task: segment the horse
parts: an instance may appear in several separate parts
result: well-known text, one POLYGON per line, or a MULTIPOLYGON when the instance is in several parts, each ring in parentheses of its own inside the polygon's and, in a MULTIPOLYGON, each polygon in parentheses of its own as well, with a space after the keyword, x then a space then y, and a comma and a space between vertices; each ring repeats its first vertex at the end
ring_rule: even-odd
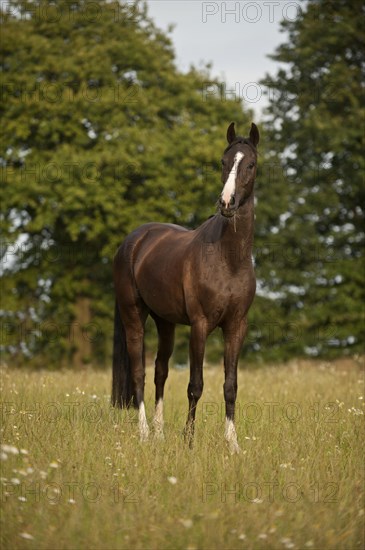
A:
POLYGON ((239 354, 247 331, 247 315, 255 294, 256 283, 252 260, 254 225, 254 186, 257 162, 258 127, 252 122, 248 138, 237 135, 234 121, 227 128, 227 144, 221 160, 223 189, 218 199, 216 213, 194 230, 167 223, 146 223, 130 233, 118 249, 113 262, 114 287, 116 296, 114 321, 112 405, 122 408, 134 407, 138 409, 139 440, 146 441, 149 437, 144 400, 145 366, 144 333, 146 320, 149 314, 157 325, 158 349, 155 361, 155 407, 153 423, 155 437, 163 439, 163 408, 164 388, 168 373, 168 364, 173 351, 175 324, 190 325, 189 355, 190 375, 187 391, 188 399, 188 413, 184 434, 191 447, 193 443, 196 409, 203 390, 203 363, 206 339, 217 326, 221 328, 224 340, 224 361, 225 437, 231 453, 240 452, 234 421, 237 386, 237 370, 239 354))

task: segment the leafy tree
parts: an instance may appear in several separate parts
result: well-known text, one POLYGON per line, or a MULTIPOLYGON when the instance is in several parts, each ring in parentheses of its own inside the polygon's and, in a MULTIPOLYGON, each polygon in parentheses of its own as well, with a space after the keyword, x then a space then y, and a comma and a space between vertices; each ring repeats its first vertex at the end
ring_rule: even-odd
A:
POLYGON ((208 69, 181 74, 176 68, 171 40, 157 28, 149 17, 144 3, 72 0, 12 1, 3 6, 1 26, 3 35, 1 68, 3 100, 1 109, 3 138, 0 153, 2 172, 3 197, 1 225, 4 237, 2 253, 6 260, 3 282, 3 342, 13 362, 22 362, 25 354, 32 363, 54 367, 63 364, 105 363, 110 353, 114 300, 111 279, 111 261, 117 247, 128 232, 146 221, 169 221, 193 227, 212 214, 220 185, 218 168, 227 122, 235 119, 248 128, 250 121, 238 102, 224 100, 217 94, 206 94, 206 83, 211 81, 208 69))
MULTIPOLYGON (((219 95, 219 83, 211 78, 208 68, 182 74, 176 68, 171 40, 152 23, 143 2, 31 1, 12 1, 2 7, 2 146, 0 150, 3 193, 1 225, 4 238, 2 253, 5 263, 2 287, 3 343, 13 362, 23 363, 24 357, 41 366, 107 364, 112 340, 113 292, 111 281, 111 261, 116 248, 129 231, 147 221, 170 221, 194 228, 211 214, 220 188, 219 156, 224 146, 227 121, 236 120, 243 129, 252 121, 239 103, 219 95)), ((364 199, 361 119, 364 113, 362 99, 364 62, 362 8, 361 2, 309 0, 295 20, 282 23, 289 39, 272 56, 283 66, 275 76, 265 76, 271 100, 261 137, 256 216, 255 261, 259 282, 258 293, 250 315, 251 327, 243 353, 253 357, 279 360, 303 353, 327 355, 360 350, 364 275, 361 255, 364 239, 362 222, 364 199)), ((213 362, 222 356, 220 335, 213 334, 206 354, 213 362)), ((177 362, 183 362, 186 333, 182 329, 177 344, 177 362)))
POLYGON ((257 266, 266 292, 277 293, 272 305, 280 308, 276 313, 293 329, 285 342, 275 338, 274 346, 280 354, 287 353, 326 355, 363 351, 364 265, 362 255, 364 243, 364 230, 363 221, 365 198, 364 175, 364 136, 361 122, 364 118, 364 78, 365 56, 364 4, 358 0, 353 1, 309 0, 295 20, 282 22, 282 29, 288 32, 288 41, 280 46, 271 57, 282 65, 275 76, 267 75, 264 81, 271 96, 266 121, 268 151, 267 164, 272 153, 272 165, 279 168, 271 177, 270 185, 274 185, 281 207, 273 207, 266 215, 282 213, 270 223, 259 225, 259 239, 262 244, 257 266))

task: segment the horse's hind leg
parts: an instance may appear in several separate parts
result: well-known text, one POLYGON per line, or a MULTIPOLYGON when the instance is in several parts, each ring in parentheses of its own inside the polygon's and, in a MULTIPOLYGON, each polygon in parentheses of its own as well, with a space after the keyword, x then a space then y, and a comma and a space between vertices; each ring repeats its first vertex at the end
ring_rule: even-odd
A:
POLYGON ((158 316, 151 314, 156 324, 158 335, 158 349, 155 364, 155 385, 156 389, 155 412, 153 423, 156 437, 162 439, 164 438, 163 429, 164 422, 163 419, 163 404, 164 388, 168 373, 168 363, 173 351, 174 341, 175 325, 158 317, 158 316))
POLYGON ((145 413, 144 396, 145 373, 144 352, 144 327, 148 312, 143 303, 136 303, 131 305, 123 310, 123 323, 125 328, 127 348, 131 367, 131 373, 134 395, 135 403, 139 411, 139 431, 141 441, 147 440, 149 435, 149 430, 145 413))

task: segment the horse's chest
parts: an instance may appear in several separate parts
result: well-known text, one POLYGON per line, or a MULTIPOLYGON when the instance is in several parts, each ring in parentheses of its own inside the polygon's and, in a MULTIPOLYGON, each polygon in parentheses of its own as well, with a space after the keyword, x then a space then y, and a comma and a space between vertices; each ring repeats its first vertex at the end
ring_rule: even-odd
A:
POLYGON ((242 315, 246 314, 252 302, 255 292, 256 285, 254 272, 251 264, 247 264, 247 268, 241 267, 234 276, 229 272, 229 268, 212 270, 210 275, 204 278, 200 282, 200 292, 201 301, 207 318, 212 316, 216 319, 224 318, 229 315, 234 311, 242 312, 242 315))

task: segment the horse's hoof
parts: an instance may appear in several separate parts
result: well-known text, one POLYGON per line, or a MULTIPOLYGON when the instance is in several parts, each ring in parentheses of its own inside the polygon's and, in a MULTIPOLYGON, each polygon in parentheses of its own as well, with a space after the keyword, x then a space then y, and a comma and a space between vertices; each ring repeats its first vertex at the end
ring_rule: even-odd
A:
POLYGON ((140 434, 140 442, 142 443, 146 443, 149 439, 149 430, 144 429, 140 434))
POLYGON ((156 430, 154 433, 154 439, 157 441, 165 441, 165 437, 163 431, 161 430, 156 430))
POLYGON ((228 444, 228 448, 231 455, 238 454, 242 453, 241 452, 241 449, 237 442, 231 441, 229 441, 228 444))
POLYGON ((191 450, 193 448, 194 438, 191 428, 184 428, 183 432, 182 433, 184 440, 185 444, 187 444, 191 450))

